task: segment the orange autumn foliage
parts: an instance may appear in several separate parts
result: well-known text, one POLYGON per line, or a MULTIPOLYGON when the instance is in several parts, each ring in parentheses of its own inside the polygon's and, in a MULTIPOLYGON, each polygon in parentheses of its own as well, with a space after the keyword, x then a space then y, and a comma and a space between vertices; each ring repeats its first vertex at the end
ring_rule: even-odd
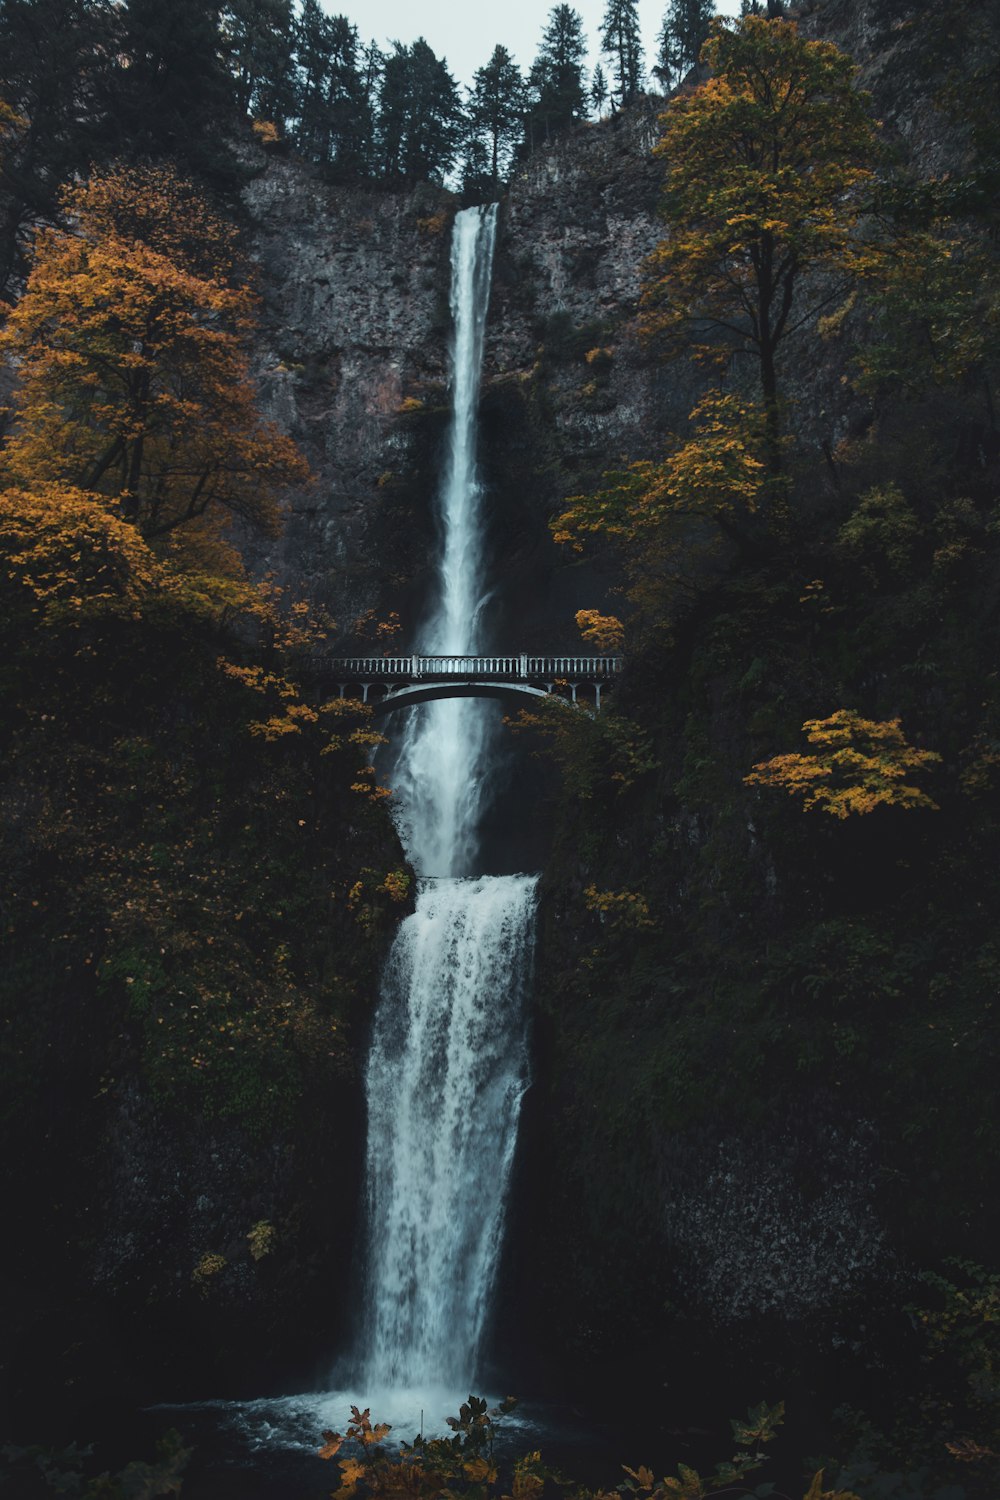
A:
POLYGON ((234 515, 273 532, 277 524, 277 495, 283 486, 306 483, 309 470, 292 441, 259 414, 245 346, 253 321, 255 298, 240 282, 235 232, 170 167, 117 169, 65 190, 63 202, 70 225, 40 231, 29 285, 0 337, 0 350, 13 358, 19 374, 15 428, 2 457, 8 480, 25 489, 59 482, 104 496, 118 515, 153 540, 205 518, 206 538, 215 544, 220 520, 234 515))
POLYGON ((711 391, 704 395, 690 414, 693 431, 685 440, 676 440, 671 452, 663 461, 639 460, 624 470, 605 473, 606 487, 593 494, 569 497, 566 510, 551 524, 555 541, 582 550, 581 536, 590 533, 621 537, 626 543, 648 546, 652 534, 680 516, 726 523, 739 514, 754 513, 767 484, 766 466, 763 458, 763 423, 761 409, 737 395, 711 391))
POLYGON ((850 710, 840 709, 826 719, 807 720, 803 727, 814 753, 781 755, 756 764, 743 781, 751 785, 779 788, 800 799, 805 810, 817 807, 840 819, 869 813, 880 805, 937 810, 937 804, 922 790, 904 780, 911 772, 926 769, 940 761, 938 753, 915 748, 904 739, 900 720, 870 721, 850 710))
POLYGON ((149 547, 133 526, 117 517, 100 497, 51 481, 39 485, 31 492, 16 487, 0 494, 0 598, 13 614, 51 625, 108 612, 136 617, 159 576, 159 566, 149 547))
POLYGON ((617 652, 622 649, 624 638, 624 626, 616 616, 604 615, 593 609, 580 609, 575 616, 575 621, 583 639, 603 652, 617 652))

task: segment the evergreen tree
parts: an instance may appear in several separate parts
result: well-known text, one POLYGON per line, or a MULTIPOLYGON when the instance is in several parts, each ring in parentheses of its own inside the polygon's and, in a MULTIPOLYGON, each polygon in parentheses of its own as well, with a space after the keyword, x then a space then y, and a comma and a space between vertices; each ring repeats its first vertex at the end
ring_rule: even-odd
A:
POLYGON ((494 185, 506 174, 515 148, 522 133, 525 102, 525 85, 519 68, 504 46, 497 44, 487 66, 476 71, 469 101, 470 143, 482 143, 486 151, 486 170, 494 185))
POLYGON ((551 10, 538 55, 528 77, 532 99, 527 124, 527 142, 531 146, 583 120, 586 115, 586 102, 583 78, 583 66, 586 55, 582 16, 568 4, 562 2, 551 10))
POLYGON ((409 47, 395 41, 393 50, 384 63, 378 125, 378 148, 381 170, 386 177, 412 182, 424 180, 441 181, 456 161, 465 132, 465 118, 454 79, 423 38, 419 38, 409 47))
POLYGON ((677 85, 697 63, 702 46, 708 37, 714 10, 713 0, 669 0, 661 31, 659 43, 659 63, 654 72, 668 88, 677 85))
POLYGON ((130 159, 173 159, 183 167, 229 183, 235 179, 235 166, 225 140, 236 119, 236 85, 224 61, 225 47, 221 27, 221 5, 213 0, 173 0, 166 6, 159 0, 125 0, 119 11, 122 28, 112 116, 113 135, 111 154, 130 159))
POLYGON ((345 15, 326 17, 317 0, 305 0, 296 35, 298 71, 296 144, 309 159, 333 168, 340 176, 354 176, 364 171, 369 160, 372 129, 372 110, 362 71, 357 29, 345 15))
POLYGON ((109 77, 118 48, 116 10, 107 0, 0 0, 0 96, 22 123, 12 131, 0 170, 0 299, 8 296, 8 284, 22 277, 26 269, 24 250, 32 225, 57 215, 57 189, 70 177, 85 174, 91 161, 104 152, 104 124, 110 93, 109 77))
POLYGON ((611 95, 613 107, 623 108, 628 105, 641 90, 643 82, 643 52, 636 0, 608 0, 600 32, 602 51, 611 59, 615 83, 611 95))
POLYGON ((235 80, 235 99, 238 110, 257 119, 273 121, 282 131, 295 108, 293 53, 295 22, 292 0, 228 0, 223 12, 223 26, 230 68, 235 80))
POLYGON ((608 98, 608 87, 605 74, 599 63, 594 69, 589 91, 589 96, 591 105, 597 118, 600 118, 604 105, 608 98))

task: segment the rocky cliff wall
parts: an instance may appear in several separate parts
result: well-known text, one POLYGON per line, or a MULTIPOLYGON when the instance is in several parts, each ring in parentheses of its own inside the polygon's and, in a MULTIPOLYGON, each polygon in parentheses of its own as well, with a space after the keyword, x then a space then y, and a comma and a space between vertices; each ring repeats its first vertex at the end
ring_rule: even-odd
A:
POLYGON ((429 499, 433 492, 434 450, 439 423, 415 424, 412 415, 425 409, 429 388, 439 395, 446 378, 450 231, 454 202, 449 194, 424 184, 406 195, 324 185, 305 163, 272 156, 245 192, 265 313, 255 359, 268 413, 299 442, 314 471, 315 483, 290 497, 286 529, 274 548, 254 560, 302 593, 331 608, 344 634, 368 611, 406 608, 410 592, 425 560, 431 529, 429 499))

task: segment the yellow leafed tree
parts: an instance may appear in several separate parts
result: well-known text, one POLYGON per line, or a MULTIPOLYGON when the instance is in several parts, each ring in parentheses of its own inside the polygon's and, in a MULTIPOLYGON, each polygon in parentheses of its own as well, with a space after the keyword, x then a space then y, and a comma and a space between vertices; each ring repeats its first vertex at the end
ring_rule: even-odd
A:
POLYGON ((664 135, 656 151, 667 167, 664 212, 670 231, 646 262, 643 303, 646 332, 724 363, 736 352, 756 359, 770 437, 769 464, 776 471, 779 462, 778 351, 785 338, 843 295, 843 279, 858 273, 861 257, 858 230, 873 172, 877 143, 865 96, 855 89, 856 64, 830 43, 804 39, 792 21, 749 15, 733 25, 717 20, 702 55, 712 75, 701 87, 675 95, 663 117, 664 135), (803 295, 803 286, 814 271, 824 275, 803 295))
POLYGON ((744 780, 751 785, 779 788, 800 799, 805 810, 817 807, 840 819, 872 812, 878 805, 937 810, 937 804, 922 790, 907 780, 912 772, 926 770, 942 759, 936 752, 918 749, 906 742, 899 719, 884 721, 866 720, 852 710, 840 709, 826 719, 807 720, 803 727, 813 753, 780 755, 756 764, 744 780))
POLYGON ((0 337, 0 349, 15 359, 19 375, 15 426, 2 456, 8 482, 26 489, 56 482, 103 496, 118 515, 151 540, 193 525, 205 535, 233 515, 273 531, 277 523, 277 495, 283 486, 306 483, 309 470, 294 444, 259 412, 245 346, 255 310, 255 297, 240 277, 235 232, 170 168, 119 168, 67 190, 63 200, 68 223, 39 233, 30 283, 0 337))
POLYGON ((32 491, 9 489, 0 496, 0 606, 5 616, 50 624, 78 620, 98 613, 137 614, 160 573, 154 555, 135 527, 112 514, 101 498, 58 483, 42 482, 32 491))

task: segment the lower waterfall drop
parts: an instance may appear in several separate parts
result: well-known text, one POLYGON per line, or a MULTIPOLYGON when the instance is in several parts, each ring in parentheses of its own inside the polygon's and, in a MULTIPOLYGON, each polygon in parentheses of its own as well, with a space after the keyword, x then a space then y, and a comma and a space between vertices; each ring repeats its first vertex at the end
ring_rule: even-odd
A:
POLYGON ((369 1271, 373 1296, 369 1312, 364 1390, 440 1389, 465 1397, 474 1382, 478 1352, 495 1278, 519 1107, 527 1079, 525 1001, 530 985, 536 876, 507 876, 422 882, 415 913, 403 923, 391 955, 374 1034, 367 1078, 369 1118, 368 1180, 371 1220, 369 1271))

